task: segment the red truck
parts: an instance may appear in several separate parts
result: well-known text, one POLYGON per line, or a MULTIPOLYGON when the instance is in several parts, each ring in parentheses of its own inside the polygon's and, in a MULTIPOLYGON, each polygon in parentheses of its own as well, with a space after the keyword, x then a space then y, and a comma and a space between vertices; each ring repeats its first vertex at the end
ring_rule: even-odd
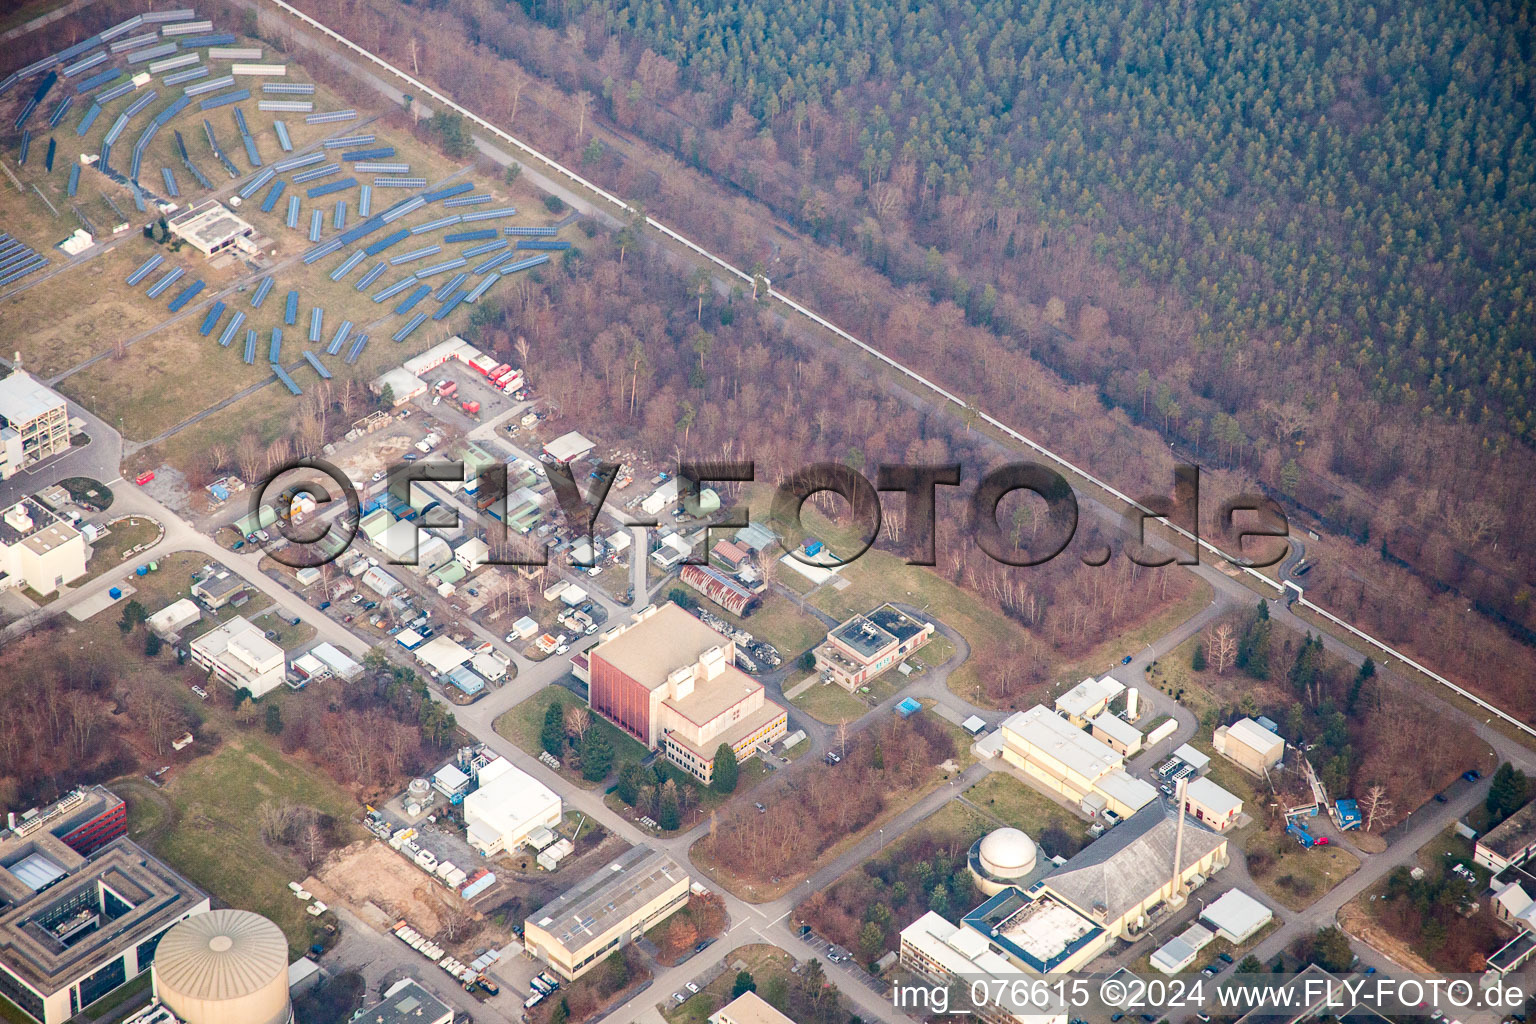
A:
POLYGON ((470 415, 478 414, 480 410, 480 403, 477 401, 463 401, 461 405, 462 410, 470 415))

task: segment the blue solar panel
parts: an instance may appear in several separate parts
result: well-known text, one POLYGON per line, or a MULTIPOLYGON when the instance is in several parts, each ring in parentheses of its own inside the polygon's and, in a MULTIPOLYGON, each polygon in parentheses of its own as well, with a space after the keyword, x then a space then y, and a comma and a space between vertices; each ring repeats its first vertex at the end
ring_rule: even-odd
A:
POLYGON ((269 362, 276 363, 280 361, 281 353, 281 347, 283 338, 281 328, 272 327, 269 346, 269 362))
POLYGON ((473 191, 473 184, 465 182, 449 186, 425 193, 423 197, 428 202, 434 202, 473 191))
POLYGON ((253 329, 247 330, 245 347, 243 355, 243 361, 249 365, 254 365, 255 361, 257 340, 258 339, 257 332, 253 329))
POLYGON ((368 335, 358 335, 354 340, 346 356, 344 361, 349 365, 355 364, 368 340, 368 335))
POLYGON ((320 340, 323 324, 324 310, 320 307, 312 307, 309 328, 308 339, 310 343, 314 343, 320 340))
POLYGON ((297 290, 290 290, 287 295, 285 306, 284 323, 289 326, 296 324, 297 320, 298 302, 299 296, 297 290))
POLYGON ((349 337, 353 328, 353 321, 345 320, 337 329, 325 350, 327 354, 334 355, 338 353, 349 337))
POLYGON ((252 308, 259 308, 265 300, 273 287, 273 279, 270 277, 264 277, 259 283, 251 299, 250 304, 252 308))
POLYGON ((431 294, 432 290, 429 285, 421 284, 392 310, 396 315, 404 315, 412 311, 421 300, 431 294))
POLYGON ((286 188, 286 183, 281 180, 277 180, 272 186, 267 195, 263 200, 260 207, 261 211, 265 213, 270 212, 274 209, 278 198, 282 195, 286 188))
MULTIPOLYGON (((305 359, 322 379, 331 379, 333 375, 312 351, 306 349, 303 353, 305 359)), ((330 354, 336 354, 332 352, 327 351, 330 354)))
POLYGON ((446 243, 477 242, 497 238, 499 233, 495 228, 447 233, 442 240, 446 243))
POLYGON ((226 308, 224 301, 216 301, 207 313, 199 328, 200 335, 206 337, 210 335, 226 308))
POLYGON ((418 314, 410 321, 396 332, 392 337, 392 341, 399 342, 404 341, 412 333, 427 319, 429 314, 424 312, 418 314))
POLYGON ((178 312, 205 287, 203 280, 197 280, 182 290, 169 304, 169 311, 173 313, 178 312))
POLYGON ((236 311, 218 339, 218 344, 222 347, 229 347, 236 333, 245 322, 246 316, 243 311, 236 311))
POLYGON ((297 396, 302 394, 302 390, 283 367, 273 362, 270 366, 271 370, 278 379, 293 395, 297 396))
POLYGON ((359 291, 363 291, 381 276, 387 267, 386 263, 378 263, 363 275, 354 288, 359 291))
POLYGON ((185 273, 184 269, 178 267, 172 269, 165 275, 151 286, 147 293, 148 298, 153 299, 164 293, 169 287, 185 273))

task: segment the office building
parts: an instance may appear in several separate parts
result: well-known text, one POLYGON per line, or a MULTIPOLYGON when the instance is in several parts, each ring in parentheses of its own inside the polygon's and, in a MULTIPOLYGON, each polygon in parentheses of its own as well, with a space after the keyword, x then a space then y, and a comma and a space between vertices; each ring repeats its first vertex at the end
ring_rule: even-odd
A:
POLYGON ((17 473, 51 456, 68 450, 70 443, 67 406, 64 398, 39 382, 27 372, 18 368, 0 380, 0 480, 8 479, 17 473))
POLYGON ((889 603, 863 615, 855 615, 829 632, 826 641, 815 649, 816 669, 827 679, 852 692, 901 661, 929 642, 935 631, 934 624, 904 613, 889 603))
POLYGON ((126 838, 118 838, 84 857, 46 829, 24 837, 10 835, 0 840, 0 994, 40 1024, 60 1024, 148 969, 162 936, 176 923, 209 910, 209 897, 126 838))
POLYGON ((664 852, 646 847, 633 847, 532 914, 525 920, 524 943, 527 953, 547 963, 562 976, 571 980, 584 974, 620 945, 639 939, 645 931, 688 903, 690 882, 687 872, 664 852))
POLYGON ((262 631, 240 616, 233 617, 190 643, 190 659, 234 690, 247 689, 253 697, 261 697, 283 683, 285 657, 283 649, 267 639, 262 631))
POLYGON ((0 590, 23 585, 42 596, 52 595, 61 587, 83 576, 86 572, 87 552, 83 536, 71 523, 50 511, 39 501, 27 498, 0 513, 0 590))

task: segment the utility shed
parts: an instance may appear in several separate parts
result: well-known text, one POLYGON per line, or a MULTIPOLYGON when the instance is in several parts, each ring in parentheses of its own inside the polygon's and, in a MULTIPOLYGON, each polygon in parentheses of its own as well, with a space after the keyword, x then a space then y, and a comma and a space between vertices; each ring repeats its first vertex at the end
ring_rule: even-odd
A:
POLYGON ((569 463, 585 455, 594 449, 595 444, 578 432, 572 430, 545 445, 544 452, 558 463, 569 463))
POLYGON ((441 675, 470 661, 472 654, 459 644, 445 636, 436 636, 413 653, 421 664, 435 675, 441 675))
POLYGON ((1238 889, 1232 889, 1208 905, 1201 914, 1201 919, 1211 925, 1222 938, 1235 945, 1243 944, 1273 920, 1273 912, 1257 899, 1238 889))

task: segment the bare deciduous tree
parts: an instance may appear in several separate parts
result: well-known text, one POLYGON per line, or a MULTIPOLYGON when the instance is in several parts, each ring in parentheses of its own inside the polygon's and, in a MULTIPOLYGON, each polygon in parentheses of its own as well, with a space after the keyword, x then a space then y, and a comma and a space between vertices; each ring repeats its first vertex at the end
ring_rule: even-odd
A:
POLYGON ((1366 831, 1373 831, 1377 823, 1385 820, 1390 817, 1393 807, 1392 802, 1388 799, 1385 787, 1379 784, 1374 784, 1368 789, 1364 804, 1364 827, 1366 831))
POLYGON ((1229 623, 1222 623, 1217 626, 1207 642, 1207 659, 1218 675, 1224 674, 1234 663, 1237 649, 1237 640, 1229 623))

